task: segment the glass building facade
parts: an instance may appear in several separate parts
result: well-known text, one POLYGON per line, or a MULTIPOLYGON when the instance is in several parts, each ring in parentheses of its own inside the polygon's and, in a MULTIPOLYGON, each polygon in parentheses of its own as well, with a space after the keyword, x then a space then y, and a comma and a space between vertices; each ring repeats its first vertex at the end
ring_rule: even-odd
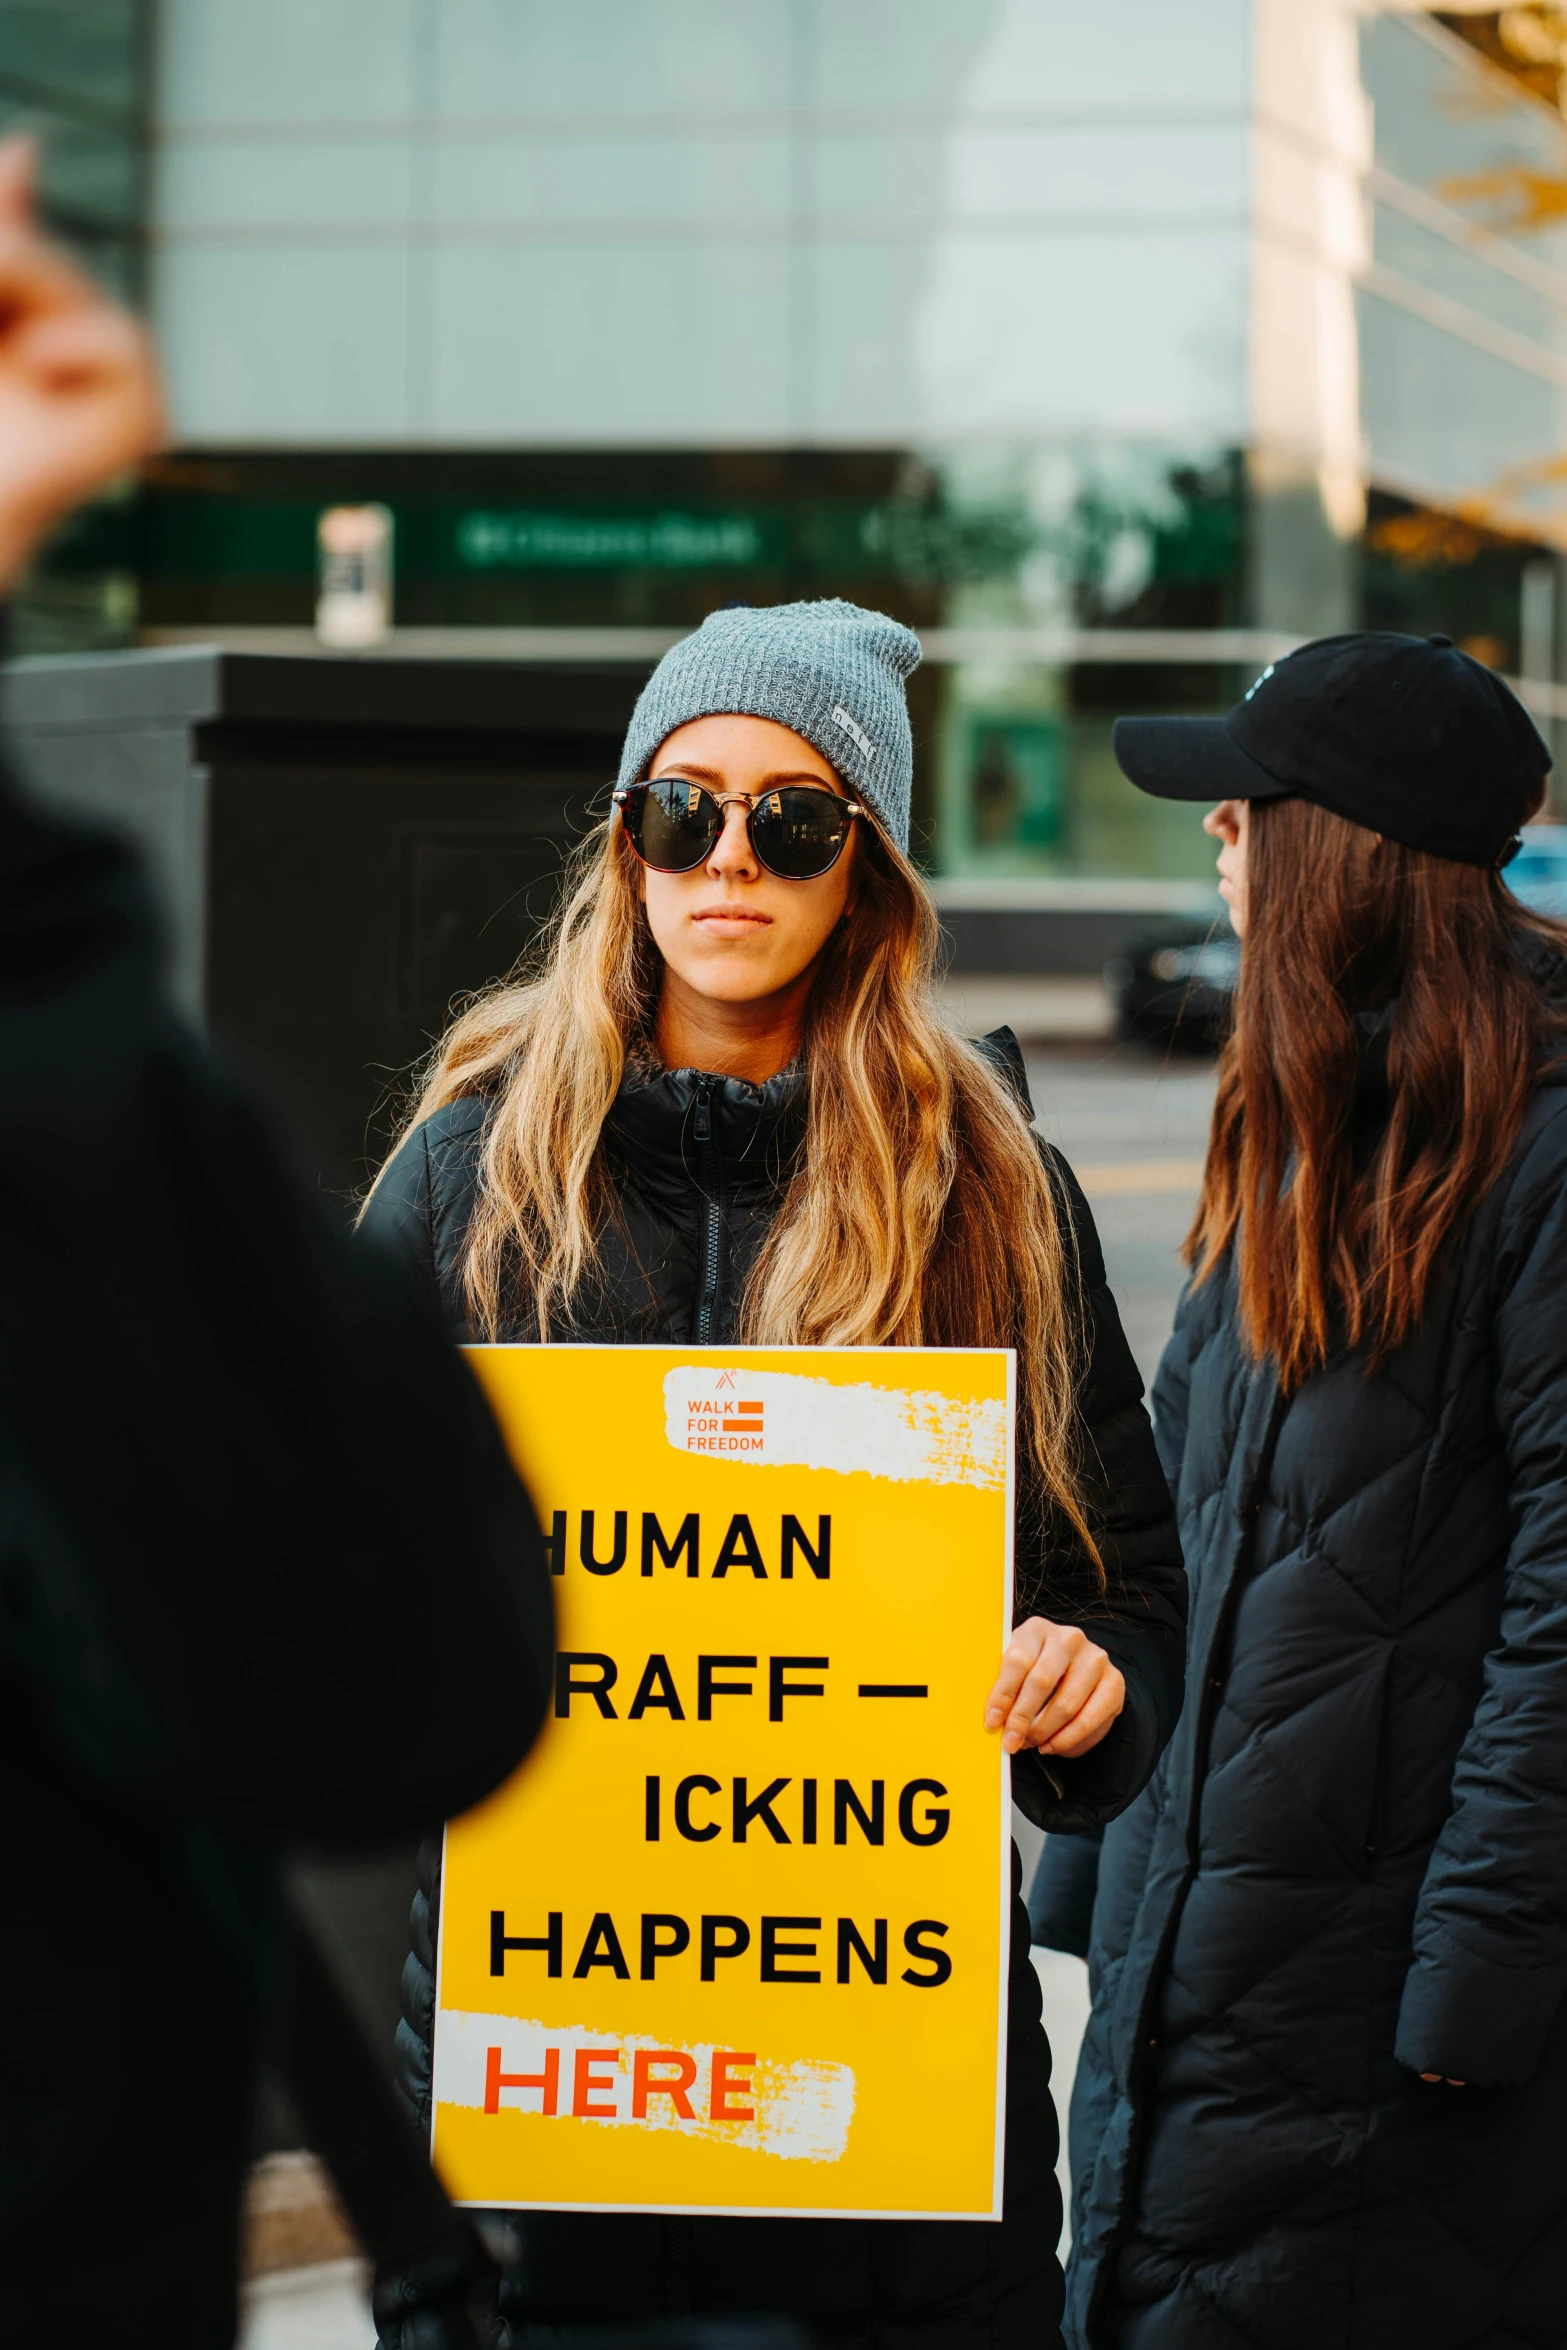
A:
MULTIPOLYGON (((648 653, 722 602, 840 593, 884 606, 922 630, 930 657, 915 683, 919 843, 939 873, 1046 892, 1122 880, 1189 888, 1210 866, 1191 818, 1133 795, 1109 755, 1118 710, 1224 708, 1264 660, 1300 635, 1362 625, 1448 630, 1556 708, 1567 486, 1567 147, 1558 74, 1505 37, 1529 11, 1374 10, 1330 0, 780 0, 162 0, 149 100, 125 97, 118 121, 151 124, 154 172, 127 177, 126 222, 147 221, 147 288, 168 365, 175 436, 126 519, 141 631, 281 644, 307 641, 322 507, 376 499, 394 515, 397 627, 419 649, 648 653)), ((140 11, 0 8, 0 20, 81 21, 74 73, 111 20, 146 36, 140 11)), ((132 225, 121 240, 133 282, 143 250, 132 225)))

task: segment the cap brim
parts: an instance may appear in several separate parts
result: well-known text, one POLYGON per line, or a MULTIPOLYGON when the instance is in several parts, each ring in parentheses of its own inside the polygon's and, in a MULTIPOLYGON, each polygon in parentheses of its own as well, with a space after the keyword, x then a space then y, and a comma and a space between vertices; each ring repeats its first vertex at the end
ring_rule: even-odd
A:
POLYGON ((1236 745, 1223 718, 1186 716, 1120 717, 1113 729, 1113 751, 1123 772, 1141 791, 1160 798, 1211 804, 1229 798, 1260 799, 1292 796, 1289 787, 1277 781, 1236 745))

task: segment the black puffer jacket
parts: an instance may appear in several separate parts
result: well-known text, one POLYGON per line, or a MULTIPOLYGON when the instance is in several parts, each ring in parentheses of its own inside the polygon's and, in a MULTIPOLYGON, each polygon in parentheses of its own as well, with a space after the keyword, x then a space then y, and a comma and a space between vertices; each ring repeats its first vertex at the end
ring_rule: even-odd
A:
MULTIPOLYGON (((761 2309, 800 2313, 833 2342, 951 2350, 1049 2350, 1059 2322, 1057 2128, 1049 2093, 1049 2057, 1021 1905, 1016 1903, 1010 1997, 1006 2215, 1001 2225, 533 2215, 522 2229, 522 2256, 508 2276, 504 2307, 515 2323, 761 2309)), ((799 1080, 790 1072, 765 1086, 647 1067, 628 1075, 605 1132, 621 1212, 605 1236, 603 1286, 583 1307, 576 1334, 584 1341, 723 1341, 733 1337, 738 1296, 781 1198, 804 1123, 799 1080)), ((1016 1799, 1047 1828, 1085 1828, 1116 1815, 1141 1788, 1180 1711, 1185 1593, 1168 1496, 1085 1202, 1062 1161, 1053 1162, 1076 1222, 1088 1349, 1083 1402, 1093 1499, 1110 1576, 1110 1597, 1101 1601, 1078 1554, 1034 1559, 1057 1616, 1086 1621, 1126 1675, 1129 1699, 1120 1725, 1093 1755, 1055 1769, 1059 1794, 1035 1756, 1015 1771, 1016 1799)), ((440 1289, 454 1333, 464 1334, 456 1272, 472 1208, 486 1102, 467 1098, 437 1114, 408 1140, 376 1193, 366 1222, 440 1289)), ((422 2123, 428 2126, 437 1890, 432 1847, 415 1907, 399 2055, 403 2078, 422 2123)), ((990 1044, 1027 1102, 1020 1055, 1006 1034, 990 1044)), ((504 1335, 531 1336, 525 1319, 504 1335)))
MULTIPOLYGON (((1520 1143, 1440 1284, 1418 1336, 1369 1376, 1357 1357, 1336 1359, 1284 1405, 1268 1368, 1251 1366, 1236 1333, 1233 1270, 1186 1297, 1155 1388, 1156 1420, 1193 1576, 1192 1702, 1146 1796, 1106 1834, 1090 1953, 1095 2005, 1073 2096, 1074 2238, 1068 2338, 1099 2350, 1384 2350, 1518 2350, 1567 2342, 1567 1376, 1567 1091, 1558 1080, 1537 1092, 1520 1143), (1472 2084, 1424 2086, 1422 2071, 1472 2084)), ((1053 1915, 1049 1867, 1035 1907, 1041 1938, 1069 1947, 1076 1931, 1069 1871, 1053 1915)), ((1382 1099, 1376 1047, 1368 1050, 1362 1113, 1382 1099)))

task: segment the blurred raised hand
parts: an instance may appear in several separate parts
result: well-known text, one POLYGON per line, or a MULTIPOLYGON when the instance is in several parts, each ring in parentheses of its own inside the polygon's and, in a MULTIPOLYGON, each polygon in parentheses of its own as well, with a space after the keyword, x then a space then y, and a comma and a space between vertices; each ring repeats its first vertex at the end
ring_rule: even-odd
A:
POLYGON ((135 318, 110 300, 39 231, 33 198, 34 152, 30 140, 0 140, 0 596, 6 592, 41 540, 74 506, 160 445, 162 420, 157 373, 150 340, 135 318))

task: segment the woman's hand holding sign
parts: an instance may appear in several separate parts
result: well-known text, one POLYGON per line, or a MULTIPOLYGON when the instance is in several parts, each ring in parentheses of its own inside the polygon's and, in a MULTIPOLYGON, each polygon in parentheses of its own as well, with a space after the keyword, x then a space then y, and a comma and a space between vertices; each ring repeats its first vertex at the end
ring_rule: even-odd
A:
POLYGON ((1041 1753, 1071 1759, 1088 1752, 1104 1738, 1124 1708, 1127 1692, 1122 1674, 1080 1627, 1058 1625, 1035 1615, 1017 1627, 1005 1651, 1000 1672, 986 1702, 985 1729, 1002 1731, 1003 1750, 1011 1755, 1031 1746, 1041 1753))

